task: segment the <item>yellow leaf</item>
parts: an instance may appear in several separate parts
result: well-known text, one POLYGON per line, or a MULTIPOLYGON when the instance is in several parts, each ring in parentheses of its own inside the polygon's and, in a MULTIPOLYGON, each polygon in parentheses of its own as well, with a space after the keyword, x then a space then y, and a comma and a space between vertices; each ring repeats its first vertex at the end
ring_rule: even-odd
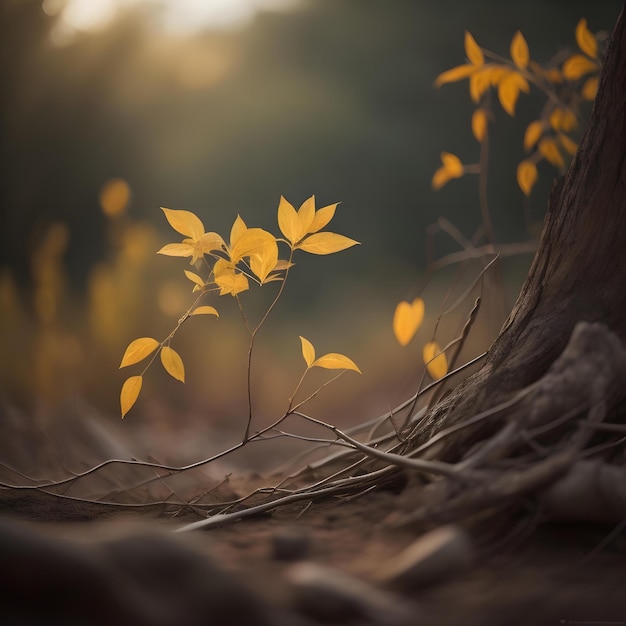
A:
POLYGON ((204 282, 202 278, 193 272, 184 269, 184 273, 187 278, 192 282, 198 286, 203 287, 205 283, 204 282))
POLYGON ((249 287, 248 279, 241 272, 236 272, 232 263, 223 259, 219 259, 215 264, 213 270, 215 283, 220 289, 220 295, 224 295, 229 294, 234 296, 241 292, 246 291, 249 287))
POLYGON ((558 131, 561 127, 564 112, 562 108, 556 106, 550 114, 549 119, 550 126, 554 129, 558 131))
POLYGON ((272 273, 268 275, 264 281, 264 284, 271 282, 279 281, 283 281, 284 277, 277 273, 272 273))
POLYGON ((570 131, 578 125, 578 121, 575 114, 571 111, 560 107, 555 107, 551 113, 549 119, 550 124, 553 129, 558 131, 559 130, 570 131))
POLYGON ((250 266, 254 274, 258 277, 261 284, 267 283, 269 275, 273 272, 278 261, 278 248, 274 239, 271 243, 267 242, 258 253, 252 254, 250 257, 250 266))
POLYGON ((314 254, 323 255, 335 253, 359 244, 357 241, 339 234, 328 232, 322 232, 313 234, 309 236, 295 247, 306 252, 314 254))
POLYGON ((525 92, 529 92, 529 85, 525 78, 515 71, 511 71, 501 80, 498 86, 498 97, 501 104, 504 109, 509 115, 514 116, 516 103, 518 99, 520 90, 525 92))
POLYGON ((331 221, 334 216, 338 203, 337 203, 323 207, 316 211, 313 221, 309 227, 307 233, 313 233, 317 232, 326 226, 331 221))
POLYGON ((440 156, 444 167, 452 178, 462 177, 464 169, 461 160, 455 155, 451 153, 445 152, 441 152, 440 156))
POLYGON ((219 318, 219 312, 212 306, 204 305, 198 307, 194 309, 191 315, 213 315, 219 318))
POLYGON ((481 69, 473 73, 469 81, 469 88, 472 101, 476 103, 479 102, 482 96, 491 86, 491 72, 489 68, 481 69))
POLYGON ((215 281, 220 289, 220 295, 232 295, 233 297, 240 293, 249 289, 249 283, 246 277, 240 273, 235 273, 231 275, 223 275, 215 281))
POLYGON ((225 250, 226 247, 223 238, 217 233, 213 232, 209 232, 203 234, 195 243, 195 248, 202 253, 209 253, 218 250, 225 250))
POLYGON ((559 141, 563 147, 569 154, 573 156, 576 153, 578 145, 568 136, 562 133, 559 133, 558 136, 559 141))
POLYGON ((492 86, 497 86, 504 77, 508 74, 510 70, 506 66, 498 65, 493 65, 488 68, 486 68, 486 72, 492 86))
POLYGON ((525 132, 523 143, 524 149, 527 151, 531 150, 533 146, 537 143, 543 133, 544 125, 542 121, 532 121, 528 126, 525 132))
POLYGON ((558 68, 552 68, 543 73, 548 81, 554 84, 561 84, 563 81, 563 77, 561 73, 558 68))
POLYGON ((591 101, 595 99, 597 93, 598 85, 598 77, 594 76, 587 79, 584 84, 582 88, 581 93, 584 99, 591 101))
POLYGON ((587 57, 579 54, 575 54, 566 59, 564 63, 563 62, 562 73, 569 80, 576 80, 591 72, 597 71, 599 68, 599 64, 591 60, 587 57))
POLYGON ((485 137, 487 129, 487 115, 485 110, 481 108, 474 110, 471 122, 472 131, 477 141, 482 142, 485 137))
POLYGON ((231 248, 234 248, 239 240, 245 233, 247 231, 247 227, 243 219, 238 215, 231 229, 230 238, 230 244, 231 248))
POLYGON ((438 190, 450 180, 453 178, 457 178, 462 176, 464 172, 464 168, 462 163, 456 155, 446 152, 442 152, 440 156, 443 166, 438 169, 433 176, 432 183, 431 182, 433 190, 438 190))
POLYGON ((561 121, 561 127, 565 132, 569 131, 578 126, 578 120, 575 114, 569 109, 565 109, 562 116, 561 121))
POLYGON ((534 185, 537 179, 538 174, 536 166, 532 161, 524 160, 518 165, 517 172, 517 181, 520 188, 526 196, 529 196, 534 185))
POLYGON ((135 364, 141 361, 152 353, 159 345, 158 341, 149 337, 142 337, 131 342, 126 349, 119 367, 120 368, 135 364))
POLYGON ((415 298, 412 303, 405 301, 400 302, 395 309, 393 320, 393 331, 396 338, 400 345, 405 346, 411 341, 421 324, 424 317, 424 301, 420 298, 415 298))
POLYGON ((452 178, 448 170, 442 165, 434 174, 431 183, 433 189, 438 190, 441 188, 452 178))
POLYGON ((304 337, 300 336, 302 353, 304 359, 306 363, 308 368, 312 367, 315 360, 315 350, 313 345, 304 337))
POLYGON ((277 247, 275 237, 270 233, 260 228, 252 228, 244 230, 241 235, 236 238, 235 242, 230 251, 230 260, 234 265, 246 257, 250 257, 253 255, 263 254, 264 248, 269 244, 277 247))
POLYGON ((274 268, 274 271, 282 271, 290 268, 294 266, 294 263, 286 260, 278 260, 274 268))
POLYGON ((161 207, 167 220, 174 230, 182 234, 195 240, 199 239, 204 233, 204 226, 200 219, 192 212, 183 210, 174 210, 161 207))
POLYGON ((437 342, 429 342, 424 345, 423 352, 423 359, 429 374, 434 380, 438 380, 447 374, 448 368, 447 359, 445 353, 441 352, 440 348, 437 342))
POLYGON ((351 370, 362 373, 356 364, 346 356, 338 353, 329 353, 314 361, 311 366, 314 367, 320 367, 326 369, 342 369, 351 370))
POLYGON ((276 239, 271 233, 258 228, 259 245, 256 250, 251 252, 250 257, 250 265, 252 270, 259 279, 262 285, 271 272, 275 270, 278 260, 279 251, 276 239))
POLYGON ((184 364, 179 354, 175 350, 168 346, 164 346, 161 350, 161 354, 160 355, 162 364, 165 370, 174 378, 184 383, 185 375, 184 364))
POLYGON ((278 261, 278 246, 275 237, 270 233, 260 228, 249 228, 237 239, 230 252, 231 261, 234 265, 244 258, 249 258, 251 268, 262 284, 268 275, 274 268, 278 261))
POLYGON ((480 66, 484 64, 484 56, 482 51, 471 34, 466 31, 465 34, 464 46, 467 57, 473 65, 480 66))
POLYGON ((564 167, 565 163, 563 158, 554 140, 548 137, 544 137, 538 144, 538 148, 541 155, 553 165, 560 168, 564 167))
POLYGON ((517 67, 521 69, 526 69, 529 62, 529 49, 526 41, 522 33, 518 30, 512 39, 510 51, 511 53, 511 57, 517 67))
POLYGON ((597 42, 596 37, 592 34, 588 28, 586 19, 582 18, 578 23, 575 32, 576 40, 579 47, 584 53, 593 58, 597 58, 597 42))
POLYGON ((170 243, 172 244, 167 244, 160 249, 157 253, 168 256, 184 257, 188 257, 192 256, 194 251, 193 246, 186 243, 170 243))
POLYGON ((278 215, 279 228, 283 234, 292 245, 296 244, 307 234, 316 232, 328 224, 334 215, 337 204, 331 205, 324 207, 318 211, 315 210, 315 196, 312 196, 303 203, 297 212, 293 206, 281 196, 281 200, 279 204, 278 215))
POLYGON ((315 208, 315 197, 314 195, 309 198, 303 203, 298 211, 298 216, 300 221, 301 229, 303 230, 303 234, 310 232, 309 230, 313 222, 316 213, 315 208))
POLYGON ((301 230, 301 225, 299 216, 294 207, 282 196, 281 196, 278 209, 278 224, 281 232, 290 243, 295 245, 304 234, 301 230))
POLYGON ((439 87, 444 84, 458 81, 470 76, 477 70, 477 66, 470 64, 465 64, 450 69, 450 70, 445 71, 438 76, 435 81, 435 86, 439 87))
POLYGON ((142 387, 142 376, 131 376, 123 384, 121 389, 120 398, 121 416, 122 420, 135 403, 138 397, 142 387))

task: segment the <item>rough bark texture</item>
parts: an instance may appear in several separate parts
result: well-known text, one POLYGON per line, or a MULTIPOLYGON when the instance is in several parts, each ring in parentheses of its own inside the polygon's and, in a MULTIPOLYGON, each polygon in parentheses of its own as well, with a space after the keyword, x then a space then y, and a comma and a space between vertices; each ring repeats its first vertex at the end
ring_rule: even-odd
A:
POLYGON ((510 316, 492 347, 481 370, 448 395, 431 413, 419 437, 426 439, 438 430, 503 401, 540 378, 563 350, 578 321, 601 322, 610 328, 622 341, 626 340, 626 21, 623 8, 607 47, 598 93, 587 129, 565 178, 556 183, 551 195, 540 245, 526 281, 510 316))

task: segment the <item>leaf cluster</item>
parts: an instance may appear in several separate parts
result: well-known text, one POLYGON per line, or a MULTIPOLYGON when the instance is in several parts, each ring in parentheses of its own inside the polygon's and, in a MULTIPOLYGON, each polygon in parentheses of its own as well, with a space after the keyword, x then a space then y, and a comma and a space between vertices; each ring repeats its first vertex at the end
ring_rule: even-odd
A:
POLYGON ((169 256, 190 257, 190 264, 195 265, 200 259, 204 260, 209 271, 206 279, 191 271, 185 271, 186 277, 194 283, 194 291, 214 288, 222 295, 236 295, 249 289, 250 279, 260 285, 282 280, 292 264, 290 259, 294 251, 299 249, 313 254, 324 255, 343 250, 359 243, 349 238, 332 232, 320 232, 334 217, 337 203, 315 210, 315 199, 312 195, 297 211, 285 198, 281 197, 278 210, 278 225, 285 238, 280 238, 261 228, 249 228, 241 217, 237 217, 231 229, 228 243, 216 232, 205 232, 203 223, 193 212, 162 208, 172 228, 186 237, 182 242, 166 244, 157 253, 169 256), (289 259, 279 259, 278 243, 286 243, 290 251, 289 259))
MULTIPOLYGON (((532 59, 527 41, 520 31, 515 32, 510 44, 510 59, 500 56, 481 47, 469 31, 465 33, 464 45, 467 61, 440 74, 435 81, 436 87, 468 79, 470 99, 476 106, 471 119, 472 134, 481 145, 481 159, 479 164, 464 164, 456 154, 444 151, 440 153, 441 164, 432 177, 432 189, 439 190, 450 181, 469 173, 481 174, 481 188, 485 190, 486 160, 489 124, 495 119, 492 103, 494 93, 501 107, 509 116, 514 117, 517 103, 521 93, 529 93, 532 86, 545 93, 547 100, 540 117, 528 125, 523 140, 524 149, 530 154, 517 166, 517 182, 523 193, 529 196, 538 176, 537 163, 543 159, 562 170, 566 164, 566 159, 576 152, 578 146, 570 134, 579 126, 581 103, 595 99, 602 56, 601 38, 590 31, 584 18, 576 26, 575 37, 580 52, 567 55, 558 62, 543 66, 532 59)), ((393 318, 393 332, 400 345, 405 346, 411 342, 423 322, 425 307, 423 300, 418 297, 411 302, 402 300, 396 307, 393 318)), ((448 364, 445 352, 434 340, 424 343, 422 358, 431 377, 437 380, 448 374, 448 364)), ((493 244, 493 234, 486 200, 483 192, 481 199, 484 229, 493 244)))
MULTIPOLYGON (((200 218, 192 211, 161 208, 171 227, 184 237, 183 241, 166 244, 157 253, 167 256, 188 258, 195 271, 184 269, 184 275, 193 285, 192 292, 198 293, 194 302, 165 340, 160 342, 150 337, 137 338, 129 344, 121 361, 120 368, 137 364, 152 356, 142 374, 129 377, 123 384, 120 396, 121 413, 123 418, 136 402, 142 387, 144 373, 159 354, 164 370, 178 381, 185 382, 185 370, 182 358, 169 344, 182 324, 191 316, 208 315, 220 317, 215 306, 199 304, 204 297, 212 294, 237 296, 249 289, 251 282, 260 286, 277 281, 281 286, 277 296, 256 328, 248 328, 251 334, 250 354, 254 344, 254 338, 279 298, 293 261, 294 253, 298 250, 316 255, 327 255, 347 249, 360 243, 346 236, 323 230, 334 217, 338 203, 316 209, 314 196, 310 197, 297 209, 281 195, 277 215, 278 226, 282 236, 275 236, 267 230, 248 226, 238 214, 231 228, 228 241, 216 232, 206 230, 200 218), (286 247, 286 258, 280 258, 279 244, 286 247)), ((348 357, 332 352, 316 359, 313 345, 301 337, 307 370, 313 367, 361 371, 348 357)))
MULTIPOLYGON (((516 106, 521 92, 529 93, 532 86, 546 94, 547 100, 538 119, 531 122, 526 129, 522 145, 528 154, 519 164, 517 170, 517 182, 523 193, 529 196, 538 177, 537 164, 543 159, 562 171, 578 146, 571 134, 580 126, 582 104, 595 98, 603 54, 601 38, 589 30, 586 19, 580 19, 575 30, 575 37, 579 50, 558 61, 553 61, 544 66, 531 59, 529 47, 522 33, 517 30, 510 43, 510 60, 480 47, 472 35, 466 31, 464 46, 468 62, 443 72, 435 81, 436 86, 468 79, 471 100, 476 104, 471 120, 472 133, 479 143, 487 141, 489 123, 495 120, 491 95, 494 90, 501 106, 512 118, 515 114, 516 106)), ((479 171, 475 165, 464 165, 459 157, 448 152, 441 152, 441 164, 432 177, 432 186, 436 191, 455 178, 479 171)))

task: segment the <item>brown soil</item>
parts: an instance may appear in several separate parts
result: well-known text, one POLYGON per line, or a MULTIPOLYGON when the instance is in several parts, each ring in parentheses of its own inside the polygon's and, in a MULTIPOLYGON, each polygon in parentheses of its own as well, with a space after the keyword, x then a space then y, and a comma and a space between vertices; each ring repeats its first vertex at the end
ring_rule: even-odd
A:
MULTIPOLYGON (((624 592, 626 577, 626 541, 622 533, 601 549, 597 549, 610 530, 604 527, 546 526, 494 552, 485 549, 496 545, 490 540, 479 551, 474 567, 441 583, 409 592, 410 601, 415 604, 415 624, 626 624, 626 598, 624 592)), ((277 558, 276 543, 283 537, 297 537, 297 552, 310 561, 327 564, 374 582, 380 565, 415 540, 416 534, 410 530, 390 530, 385 521, 404 495, 386 491, 374 491, 354 499, 331 499, 306 506, 296 505, 225 527, 193 533, 198 541, 214 555, 221 567, 230 570, 259 596, 269 612, 290 610, 291 600, 283 572, 290 564, 277 558)), ((168 529, 197 517, 187 512, 172 519, 172 508, 159 505, 134 510, 62 498, 38 491, 1 490, 0 509, 2 517, 37 523, 34 532, 42 530, 67 538, 82 535, 97 543, 113 526, 116 534, 127 534, 140 521, 139 532, 156 527, 168 529)), ((50 581, 35 575, 29 579, 29 593, 37 594, 46 588, 50 581)), ((62 623, 63 608, 51 606, 44 621, 31 623, 52 623, 56 611, 60 611, 58 623, 62 623)), ((40 571, 36 557, 24 550, 24 557, 33 559, 33 567, 40 571)), ((61 555, 57 567, 66 568, 61 555)))
MULTIPOLYGON (((162 481, 153 481, 152 490, 126 488, 154 476, 154 469, 115 464, 51 494, 39 489, 0 489, 0 623, 36 626, 54 624, 158 626, 208 624, 239 624, 279 626, 314 626, 320 622, 296 607, 287 571, 296 559, 321 564, 349 573, 412 607, 411 619, 401 624, 456 625, 626 624, 626 531, 623 527, 539 525, 532 501, 525 509, 495 518, 462 522, 477 548, 472 567, 446 576, 442 582, 401 592, 377 581, 382 566, 427 531, 428 527, 397 529, 390 522, 397 511, 406 511, 422 497, 417 483, 400 479, 382 488, 351 496, 336 496, 314 502, 301 502, 206 532, 170 533, 184 524, 200 519, 198 510, 176 504, 149 504, 170 495, 210 490, 210 497, 222 502, 278 482, 277 477, 218 467, 212 475, 204 468, 178 476, 164 490, 162 481), (121 502, 117 505, 92 502, 102 497, 121 502), (247 605, 239 585, 253 592, 247 605), (197 619, 184 618, 185 608, 197 619)), ((75 422, 64 421, 57 438, 33 425, 37 422, 5 406, 0 415, 4 441, 0 445, 0 484, 28 484, 31 476, 59 479, 125 453, 122 444, 133 450, 142 433, 133 441, 121 440, 107 421, 106 432, 84 410, 75 422)), ((378 621, 338 615, 325 623, 400 626, 393 618, 378 621)), ((171 437, 166 438, 170 449, 184 449, 171 437)))

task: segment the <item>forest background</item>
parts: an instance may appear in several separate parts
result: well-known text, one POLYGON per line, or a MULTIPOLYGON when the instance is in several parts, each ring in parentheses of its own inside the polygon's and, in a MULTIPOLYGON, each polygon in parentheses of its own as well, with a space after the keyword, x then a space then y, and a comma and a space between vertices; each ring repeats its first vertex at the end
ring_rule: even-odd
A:
MULTIPOLYGON (((425 267, 428 226, 443 216, 469 238, 481 222, 475 179, 469 175, 434 193, 430 183, 442 150, 456 153, 467 163, 477 162, 478 149, 470 127, 472 107, 465 82, 435 90, 434 79, 463 60, 463 31, 470 31, 481 45, 506 55, 514 32, 522 30, 533 58, 543 63, 564 47, 575 48, 574 27, 583 16, 593 32, 612 28, 620 2, 416 2, 412 0, 326 0, 231 2, 240 11, 182 17, 186 3, 178 3, 177 17, 165 7, 161 13, 144 4, 93 2, 102 12, 68 17, 62 1, 5 0, 0 8, 0 385, 2 396, 48 424, 96 413, 118 429, 119 360, 130 338, 166 335, 193 297, 178 264, 153 254, 172 237, 159 206, 195 211, 208 229, 226 233, 238 212, 251 225, 275 229, 275 212, 281 194, 297 206, 314 193, 319 206, 341 201, 332 228, 363 243, 337 257, 303 260, 259 346, 255 376, 261 423, 281 409, 293 385, 293 368, 300 363, 299 333, 312 339, 321 351, 335 349, 354 358, 367 378, 346 377, 314 401, 316 414, 339 425, 355 423, 395 406, 410 394, 422 366, 418 348, 400 348, 392 337, 391 318, 396 302, 414 297, 425 267)), ((133 413, 131 429, 140 429, 147 452, 159 452, 165 443, 178 462, 210 452, 194 433, 210 427, 215 448, 220 438, 239 437, 245 408, 246 336, 233 306, 216 322, 202 319, 180 332, 177 348, 189 366, 185 388, 162 373, 151 376, 133 413)), ((522 95, 514 120, 501 111, 492 129, 489 190, 496 241, 525 242, 539 231, 555 168, 542 163, 539 182, 527 201, 515 183, 515 167, 523 157, 522 134, 543 103, 540 94, 522 95)), ((442 271, 428 287, 424 340, 428 339, 451 274, 442 271)), ((532 258, 524 254, 505 263, 510 305, 532 258)), ((485 317, 467 350, 469 357, 498 333, 499 321, 485 317)), ((437 256, 459 248, 454 242, 439 234, 433 251, 437 256)), ((459 322, 453 318, 440 326, 442 344, 459 322)))

